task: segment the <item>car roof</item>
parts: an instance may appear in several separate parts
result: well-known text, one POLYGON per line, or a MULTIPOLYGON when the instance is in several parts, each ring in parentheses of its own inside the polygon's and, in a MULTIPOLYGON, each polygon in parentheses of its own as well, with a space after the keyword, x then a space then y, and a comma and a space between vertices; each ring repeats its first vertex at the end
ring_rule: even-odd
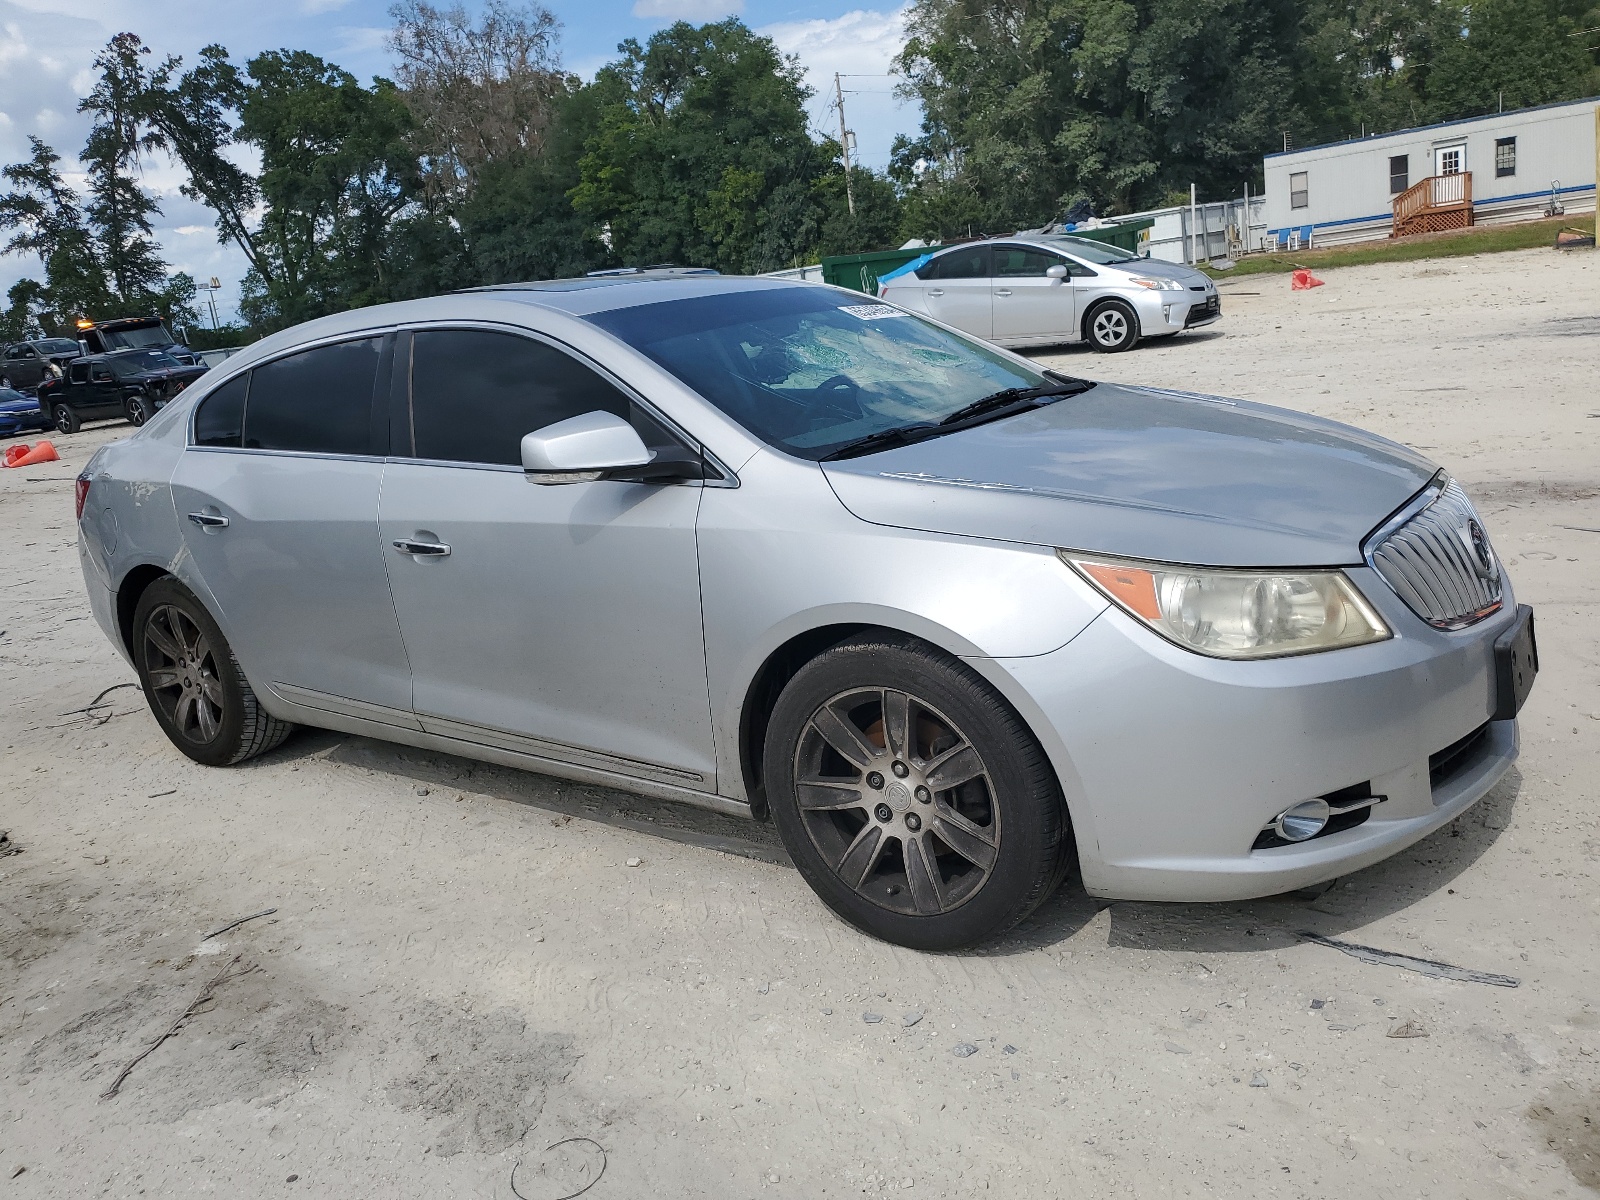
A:
POLYGON ((456 295, 486 294, 504 300, 534 304, 580 317, 669 300, 824 285, 758 276, 724 275, 693 268, 656 268, 621 274, 599 274, 573 278, 492 285, 467 289, 456 295))

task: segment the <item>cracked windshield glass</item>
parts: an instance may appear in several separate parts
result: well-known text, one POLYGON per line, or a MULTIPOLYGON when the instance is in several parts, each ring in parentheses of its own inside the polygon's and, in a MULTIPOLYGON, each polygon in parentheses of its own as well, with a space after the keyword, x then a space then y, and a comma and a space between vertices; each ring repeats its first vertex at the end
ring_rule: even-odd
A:
POLYGON ((885 430, 932 425, 974 401, 1004 389, 1049 386, 1043 373, 887 304, 849 302, 848 294, 798 288, 751 294, 746 292, 640 306, 601 314, 589 319, 635 346, 763 440, 800 458, 822 459, 836 449, 885 430))

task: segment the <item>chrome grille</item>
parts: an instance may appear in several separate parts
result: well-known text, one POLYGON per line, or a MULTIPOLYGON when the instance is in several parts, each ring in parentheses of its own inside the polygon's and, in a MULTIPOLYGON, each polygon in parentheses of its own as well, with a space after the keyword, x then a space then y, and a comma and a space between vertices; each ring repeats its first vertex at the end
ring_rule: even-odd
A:
POLYGON ((1414 612, 1437 629, 1460 629, 1500 609, 1502 589, 1500 565, 1470 500, 1455 481, 1447 481, 1422 507, 1379 533, 1368 553, 1369 562, 1414 612))

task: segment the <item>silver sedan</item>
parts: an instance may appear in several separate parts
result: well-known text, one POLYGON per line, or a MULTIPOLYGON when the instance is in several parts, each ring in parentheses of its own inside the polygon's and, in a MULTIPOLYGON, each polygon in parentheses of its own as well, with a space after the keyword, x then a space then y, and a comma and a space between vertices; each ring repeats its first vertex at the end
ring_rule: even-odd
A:
POLYGON ((1169 336, 1219 320, 1222 306, 1214 282, 1206 274, 1184 265, 1134 256, 1106 244, 1072 236, 1032 234, 960 245, 932 255, 880 281, 879 297, 1008 348, 1083 342, 1102 352, 1127 351, 1142 339, 1169 336))
POLYGON ((1214 901, 1293 890, 1377 862, 1455 819, 1498 781, 1517 755, 1516 714, 1536 670, 1531 610, 1521 607, 1463 490, 1419 454, 1352 428, 1257 404, 1066 378, 899 308, 824 286, 659 271, 489 289, 336 315, 273 336, 228 359, 125 440, 99 450, 77 484, 80 557, 95 617, 136 670, 156 720, 180 752, 221 767, 276 748, 298 724, 342 730, 774 821, 803 876, 840 916, 874 935, 916 948, 951 948, 996 935, 1033 910, 1075 865, 1094 896, 1214 901))

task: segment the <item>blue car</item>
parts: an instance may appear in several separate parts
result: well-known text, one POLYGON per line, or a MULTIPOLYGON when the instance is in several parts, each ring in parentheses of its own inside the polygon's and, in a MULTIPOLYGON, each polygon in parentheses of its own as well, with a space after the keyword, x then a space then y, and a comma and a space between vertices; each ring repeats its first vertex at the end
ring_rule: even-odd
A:
POLYGON ((0 389, 0 436, 14 435, 32 430, 47 430, 52 428, 49 418, 44 415, 37 399, 11 389, 0 389))

